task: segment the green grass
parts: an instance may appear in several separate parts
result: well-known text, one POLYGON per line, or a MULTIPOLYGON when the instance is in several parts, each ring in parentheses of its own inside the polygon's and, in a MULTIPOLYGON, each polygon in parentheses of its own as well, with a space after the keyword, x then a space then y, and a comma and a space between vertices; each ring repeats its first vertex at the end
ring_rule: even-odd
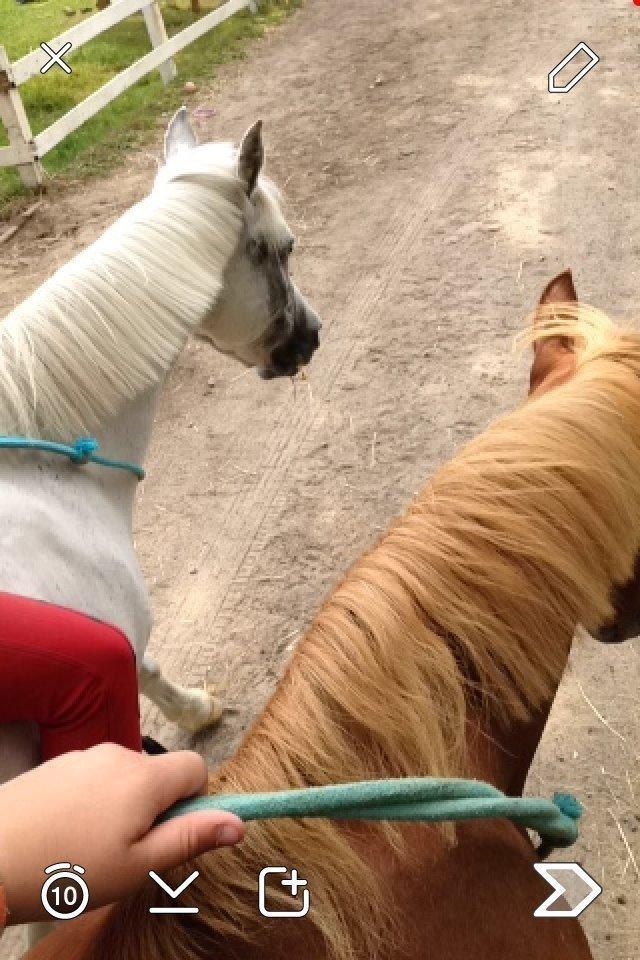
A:
MULTIPOLYGON (((131 150, 148 140, 160 113, 175 108, 186 99, 182 87, 186 80, 210 82, 217 67, 230 59, 241 57, 248 40, 262 35, 266 27, 279 24, 302 0, 262 0, 258 15, 243 11, 222 23, 175 57, 179 76, 165 88, 156 69, 113 101, 45 156, 43 163, 48 173, 58 179, 76 179, 108 172, 131 150)), ((142 16, 135 14, 66 57, 74 73, 68 76, 55 67, 44 76, 37 76, 19 88, 34 133, 40 132, 116 74, 149 51, 151 47, 142 16)), ((0 0, 0 41, 13 61, 95 12, 95 0, 40 0, 22 5, 13 0, 0 0), (72 17, 64 13, 64 8, 76 11, 72 17), (88 14, 80 11, 92 6, 88 14)), ((189 0, 160 3, 170 37, 199 18, 190 11, 189 0)), ((25 193, 16 172, 10 168, 0 168, 0 213, 8 208, 7 201, 25 193)), ((201 0, 202 14, 219 5, 217 0, 201 0)), ((0 145, 7 144, 6 133, 0 124, 0 145)))

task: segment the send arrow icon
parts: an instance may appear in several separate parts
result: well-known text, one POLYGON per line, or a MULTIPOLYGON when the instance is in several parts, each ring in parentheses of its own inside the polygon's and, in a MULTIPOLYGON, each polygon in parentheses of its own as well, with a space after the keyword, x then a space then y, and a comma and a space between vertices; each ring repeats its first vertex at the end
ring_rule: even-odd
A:
POLYGON ((602 888, 577 862, 558 862, 546 863, 533 863, 534 869, 553 887, 553 892, 534 912, 534 917, 565 917, 576 918, 602 893, 602 888), (567 891, 567 887, 557 879, 556 875, 568 872, 579 879, 588 887, 588 892, 572 909, 565 909, 564 905, 558 904, 554 909, 554 905, 567 891))

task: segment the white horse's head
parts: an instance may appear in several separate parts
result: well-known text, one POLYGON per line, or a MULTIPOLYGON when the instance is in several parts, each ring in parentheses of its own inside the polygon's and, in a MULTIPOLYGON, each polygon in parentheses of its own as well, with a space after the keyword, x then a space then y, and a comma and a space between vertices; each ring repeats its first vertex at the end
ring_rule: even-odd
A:
POLYGON ((238 193, 242 220, 238 243, 225 269, 222 288, 197 332, 219 350, 258 370, 264 378, 293 375, 310 360, 319 343, 320 319, 291 280, 289 262, 294 246, 294 236, 281 211, 278 193, 273 184, 261 175, 264 153, 260 120, 247 131, 238 149, 226 143, 198 144, 184 106, 175 115, 169 124, 165 138, 165 166, 158 175, 158 183, 206 175, 206 170, 229 166, 240 186, 238 193))

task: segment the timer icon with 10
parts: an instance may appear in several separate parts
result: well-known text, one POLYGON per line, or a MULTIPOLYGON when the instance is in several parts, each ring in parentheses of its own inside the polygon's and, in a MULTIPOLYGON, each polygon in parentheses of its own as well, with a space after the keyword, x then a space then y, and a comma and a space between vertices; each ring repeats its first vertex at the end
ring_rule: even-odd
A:
POLYGON ((66 862, 49 865, 44 872, 49 875, 41 890, 41 900, 45 909, 50 916, 60 920, 72 919, 80 915, 87 907, 89 900, 89 889, 82 875, 86 872, 83 867, 66 862))

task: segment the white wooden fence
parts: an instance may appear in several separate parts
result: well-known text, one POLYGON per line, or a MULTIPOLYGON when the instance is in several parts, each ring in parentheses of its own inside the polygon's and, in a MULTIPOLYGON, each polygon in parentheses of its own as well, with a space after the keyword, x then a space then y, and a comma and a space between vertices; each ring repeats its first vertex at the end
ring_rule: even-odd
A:
MULTIPOLYGON (((115 98, 152 70, 158 68, 164 82, 169 82, 177 71, 171 57, 233 14, 246 7, 256 13, 258 0, 229 0, 169 39, 158 2, 149 0, 112 0, 112 5, 77 24, 53 39, 42 38, 57 53, 68 41, 73 45, 65 57, 96 36, 135 13, 142 12, 153 49, 125 69, 39 134, 33 135, 19 90, 21 85, 39 73, 50 57, 39 47, 11 64, 4 47, 0 44, 0 119, 8 132, 9 146, 0 148, 0 167, 16 166, 25 186, 36 187, 44 181, 41 157, 115 98)), ((62 70, 59 82, 64 84, 66 75, 62 70)))

